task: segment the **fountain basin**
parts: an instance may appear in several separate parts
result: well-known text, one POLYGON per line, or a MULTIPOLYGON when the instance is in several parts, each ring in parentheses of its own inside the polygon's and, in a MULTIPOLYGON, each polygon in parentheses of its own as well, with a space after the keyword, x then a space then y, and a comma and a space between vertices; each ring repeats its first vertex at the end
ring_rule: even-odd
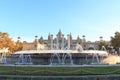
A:
POLYGON ((33 65, 52 65, 50 64, 55 65, 53 64, 58 65, 75 65, 90 64, 94 62, 95 63, 99 64, 104 57, 107 57, 108 53, 106 51, 90 50, 85 50, 81 52, 76 50, 28 50, 24 51, 20 51, 13 53, 11 57, 8 57, 10 58, 6 60, 9 61, 15 61, 11 63, 16 64, 23 65, 32 64, 33 62, 33 65), (29 61, 29 63, 25 61, 27 60, 25 59, 29 59, 26 61, 29 61), (30 56, 25 58, 25 56, 28 56, 28 55, 30 56))

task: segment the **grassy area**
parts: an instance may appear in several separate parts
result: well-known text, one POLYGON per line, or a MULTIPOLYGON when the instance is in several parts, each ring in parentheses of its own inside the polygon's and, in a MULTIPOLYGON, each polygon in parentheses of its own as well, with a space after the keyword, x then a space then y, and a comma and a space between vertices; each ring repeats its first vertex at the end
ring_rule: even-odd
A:
POLYGON ((119 66, 115 66, 101 67, 36 67, 26 66, 22 67, 18 66, 0 66, 0 75, 28 75, 39 76, 37 75, 42 76, 73 76, 88 75, 100 75, 115 74, 120 74, 120 68, 119 66))

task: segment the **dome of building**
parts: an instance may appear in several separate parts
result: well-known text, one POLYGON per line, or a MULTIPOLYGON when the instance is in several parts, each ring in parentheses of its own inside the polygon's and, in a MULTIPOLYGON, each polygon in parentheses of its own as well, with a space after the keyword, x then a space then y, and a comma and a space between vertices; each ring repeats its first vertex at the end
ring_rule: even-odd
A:
POLYGON ((59 38, 62 38, 63 35, 60 29, 57 35, 59 38))

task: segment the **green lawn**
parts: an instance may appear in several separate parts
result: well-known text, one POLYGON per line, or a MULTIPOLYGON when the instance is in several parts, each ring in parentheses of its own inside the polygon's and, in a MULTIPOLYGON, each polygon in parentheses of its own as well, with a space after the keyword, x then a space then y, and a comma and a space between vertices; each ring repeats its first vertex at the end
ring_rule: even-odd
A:
POLYGON ((41 76, 73 76, 88 75, 100 75, 115 74, 120 74, 120 67, 118 66, 113 66, 97 67, 40 67, 24 66, 25 67, 21 66, 0 66, 0 75, 26 75, 41 76))

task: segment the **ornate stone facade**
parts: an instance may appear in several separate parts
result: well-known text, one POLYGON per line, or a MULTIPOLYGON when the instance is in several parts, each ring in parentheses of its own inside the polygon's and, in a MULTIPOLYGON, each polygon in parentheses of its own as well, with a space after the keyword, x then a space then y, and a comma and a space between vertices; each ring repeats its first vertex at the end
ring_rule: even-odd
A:
POLYGON ((64 35, 61 31, 60 29, 56 36, 53 36, 53 35, 49 33, 48 35, 48 39, 43 39, 43 37, 40 37, 39 40, 37 36, 35 36, 35 40, 31 43, 23 42, 23 50, 37 50, 52 49, 76 49, 76 45, 78 45, 78 44, 82 46, 84 50, 85 49, 89 49, 89 47, 96 47, 94 48, 98 49, 98 43, 86 42, 86 40, 84 34, 82 40, 79 36, 75 39, 72 39, 72 34, 71 33, 66 36, 68 37, 64 36, 64 35))

